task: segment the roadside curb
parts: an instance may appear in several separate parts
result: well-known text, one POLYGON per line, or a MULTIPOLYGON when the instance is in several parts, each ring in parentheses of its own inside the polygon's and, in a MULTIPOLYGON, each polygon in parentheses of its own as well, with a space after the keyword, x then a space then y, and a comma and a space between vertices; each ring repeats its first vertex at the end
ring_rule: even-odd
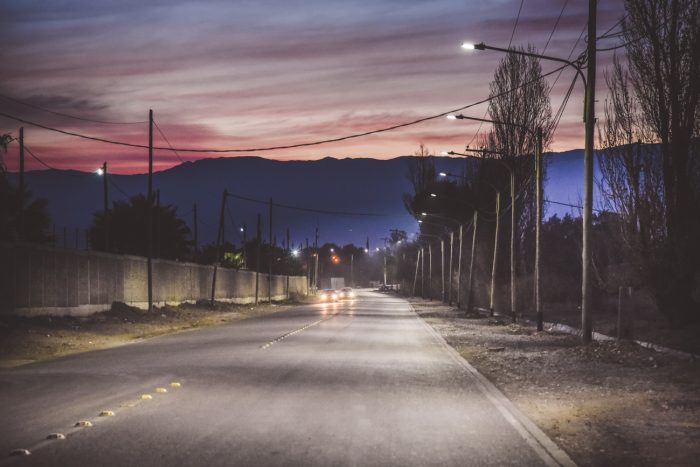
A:
POLYGON ((467 361, 452 347, 448 344, 444 338, 418 314, 411 303, 407 302, 411 310, 428 331, 448 353, 455 362, 474 378, 479 388, 489 401, 493 403, 499 411, 548 466, 559 466, 574 467, 577 465, 567 454, 512 403, 498 388, 467 361))

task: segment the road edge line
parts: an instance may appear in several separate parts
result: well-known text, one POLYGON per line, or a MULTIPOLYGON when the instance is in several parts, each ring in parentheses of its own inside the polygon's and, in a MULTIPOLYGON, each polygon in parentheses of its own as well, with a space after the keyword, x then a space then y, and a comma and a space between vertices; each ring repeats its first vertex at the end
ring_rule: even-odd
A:
POLYGON ((429 332, 448 353, 454 361, 469 373, 476 381, 479 388, 484 394, 496 407, 504 417, 543 460, 547 465, 573 467, 578 466, 563 449, 562 449, 513 404, 497 387, 465 359, 429 324, 418 314, 412 304, 407 302, 411 310, 429 332))

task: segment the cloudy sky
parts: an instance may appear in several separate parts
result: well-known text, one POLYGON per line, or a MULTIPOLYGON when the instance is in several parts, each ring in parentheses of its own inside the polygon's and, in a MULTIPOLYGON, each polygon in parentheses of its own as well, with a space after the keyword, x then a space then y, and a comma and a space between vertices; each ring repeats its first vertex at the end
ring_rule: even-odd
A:
MULTIPOLYGON (((462 41, 480 41, 499 46, 508 46, 521 0, 318 0, 202 1, 154 0, 147 1, 0 0, 0 112, 69 131, 138 144, 147 144, 147 110, 153 108, 156 122, 174 147, 253 148, 301 143, 343 136, 394 125, 468 105, 487 97, 489 81, 501 55, 497 52, 461 50, 462 41), (49 113, 40 109, 101 121, 121 123, 97 123, 49 113)), ((281 159, 313 159, 327 156, 388 158, 412 153, 421 142, 436 152, 464 147, 474 135, 479 125, 440 118, 391 132, 324 145, 288 150, 243 153, 281 159)), ((25 125, 27 147, 54 167, 91 170, 106 159, 115 173, 139 173, 148 170, 144 150, 108 145, 61 135, 25 125)), ((568 57, 586 24, 588 2, 577 0, 524 0, 512 44, 545 47, 565 3, 563 14, 545 52, 549 55, 568 57)), ((582 90, 580 84, 569 103, 550 150, 563 150, 583 147, 582 90)), ((607 0, 599 4, 598 31, 602 34, 623 15, 622 0, 607 0)), ((574 73, 565 70, 550 94, 555 111, 574 73)), ((179 163, 178 154, 157 150, 155 169, 163 169, 179 163)), ((15 134, 19 123, 0 116, 0 131, 15 134)), ((612 54, 600 55, 599 90, 604 93, 603 70, 612 54)), ((16 145, 3 157, 10 170, 16 169, 16 145)), ((468 115, 484 117, 484 104, 465 110, 468 115)), ((213 156, 199 153, 179 154, 185 161, 213 156)), ((583 39, 576 45, 574 57, 586 46, 583 39)), ((156 130, 155 145, 167 145, 156 130)), ((553 63, 542 63, 545 72, 558 67, 553 63)), ((41 168, 36 161, 29 161, 28 168, 41 168)))

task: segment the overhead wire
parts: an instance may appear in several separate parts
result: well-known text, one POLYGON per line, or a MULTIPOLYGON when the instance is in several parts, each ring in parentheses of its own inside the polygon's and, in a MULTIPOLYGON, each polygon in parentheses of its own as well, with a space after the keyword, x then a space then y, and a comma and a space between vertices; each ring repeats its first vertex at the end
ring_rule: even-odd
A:
POLYGON ((181 163, 185 162, 180 155, 177 150, 175 150, 162 130, 155 120, 153 122, 156 128, 169 147, 172 152, 174 153, 181 163))
MULTIPOLYGON (((396 215, 388 214, 371 213, 351 212, 326 210, 320 209, 295 206, 272 202, 272 205, 280 208, 322 214, 344 216, 372 217, 396 217, 396 215)), ((260 204, 269 205, 270 201, 261 200, 231 193, 228 193, 228 196, 237 199, 260 204)))
MULTIPOLYGON (((269 151, 314 146, 353 139, 403 128, 439 118, 471 108, 507 94, 514 92, 537 81, 541 78, 557 73, 569 65, 564 64, 537 78, 500 93, 470 104, 454 109, 407 122, 365 132, 310 142, 267 147, 226 149, 192 148, 174 148, 157 146, 152 149, 161 150, 200 153, 233 153, 269 151)), ((86 135, 53 127, 8 114, 0 111, 0 116, 50 131, 66 135, 103 143, 141 149, 149 149, 148 145, 131 143, 86 135)))

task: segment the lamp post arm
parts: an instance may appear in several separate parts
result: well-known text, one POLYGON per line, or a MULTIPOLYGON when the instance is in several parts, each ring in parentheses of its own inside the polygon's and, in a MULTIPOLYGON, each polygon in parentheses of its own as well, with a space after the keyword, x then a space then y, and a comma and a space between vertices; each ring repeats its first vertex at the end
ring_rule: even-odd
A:
POLYGON ((482 42, 474 45, 474 48, 478 50, 490 50, 532 57, 555 62, 563 63, 575 69, 577 73, 584 83, 584 88, 586 85, 586 78, 583 73, 581 65, 577 62, 572 61, 556 57, 529 52, 519 50, 503 48, 487 45, 482 42))

